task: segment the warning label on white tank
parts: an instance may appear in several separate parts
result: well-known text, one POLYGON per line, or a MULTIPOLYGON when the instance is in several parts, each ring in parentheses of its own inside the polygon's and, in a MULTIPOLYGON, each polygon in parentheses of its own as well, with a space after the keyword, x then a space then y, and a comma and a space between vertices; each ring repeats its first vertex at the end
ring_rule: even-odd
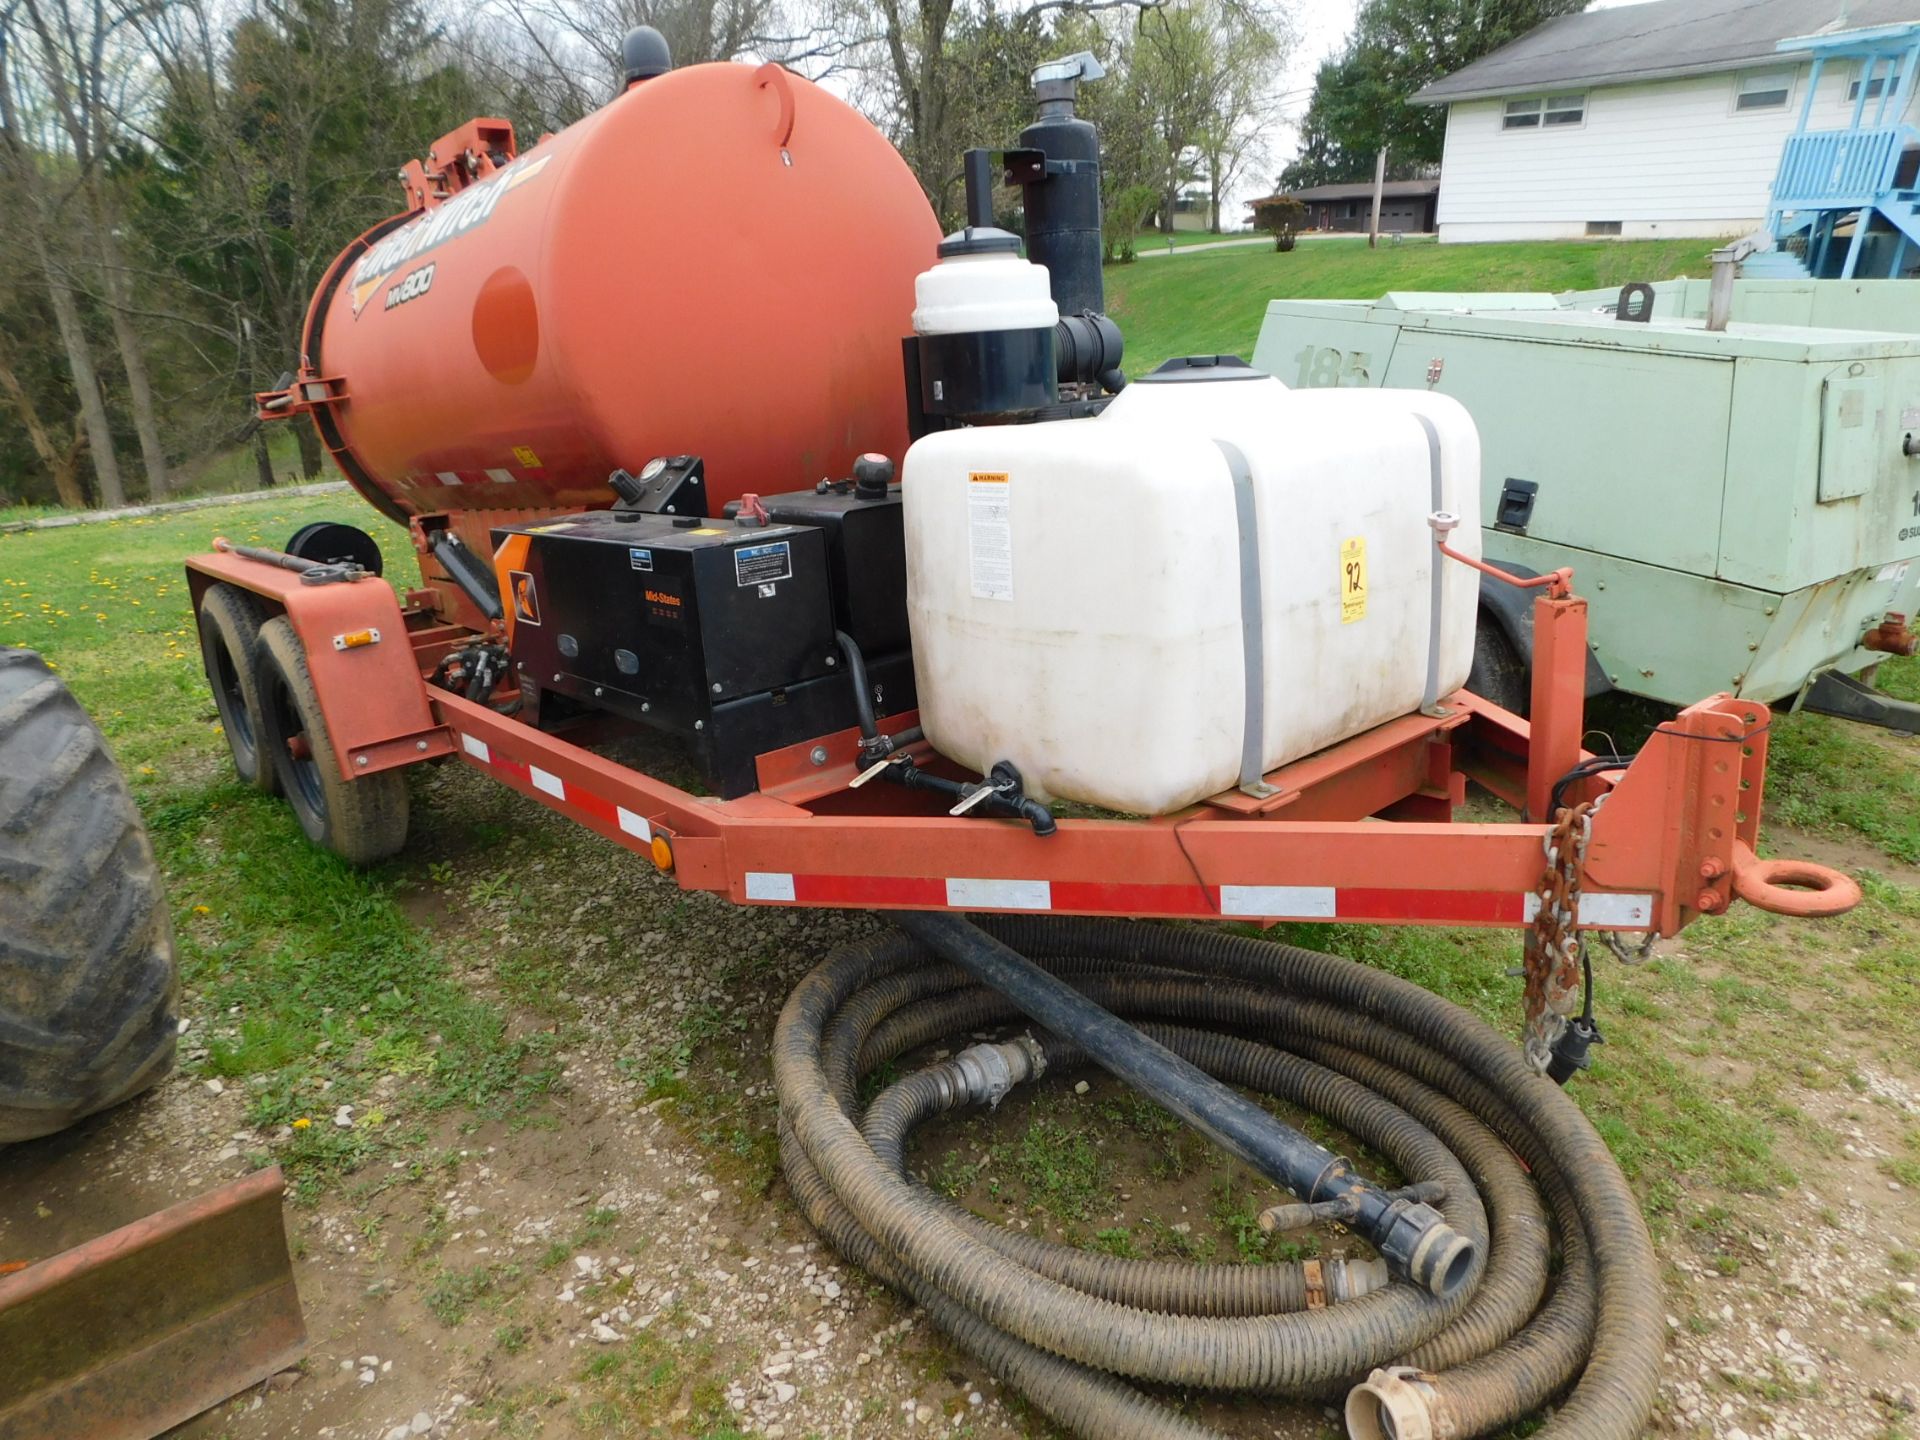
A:
POLYGON ((1013 561, 1011 537, 1010 477, 1006 473, 971 472, 968 480, 968 522, 971 594, 976 598, 1007 601, 1013 600, 1013 561))

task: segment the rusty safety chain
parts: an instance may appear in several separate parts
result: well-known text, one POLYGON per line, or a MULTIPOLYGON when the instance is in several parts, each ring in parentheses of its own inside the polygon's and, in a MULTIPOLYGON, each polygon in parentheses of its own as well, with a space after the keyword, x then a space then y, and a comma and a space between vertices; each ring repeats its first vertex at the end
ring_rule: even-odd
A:
POLYGON ((1524 1000, 1523 1045, 1529 1065, 1542 1074, 1547 1073, 1556 1046, 1580 1003, 1583 988, 1582 943, 1577 921, 1581 872, 1591 835, 1592 818, 1606 797, 1560 809, 1544 841, 1546 869, 1536 893, 1537 911, 1523 946, 1524 1000))

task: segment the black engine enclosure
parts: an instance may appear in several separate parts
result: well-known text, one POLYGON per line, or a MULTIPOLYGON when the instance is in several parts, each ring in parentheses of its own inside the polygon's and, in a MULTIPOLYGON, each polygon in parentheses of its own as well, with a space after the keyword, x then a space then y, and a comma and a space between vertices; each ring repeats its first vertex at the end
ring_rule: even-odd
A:
POLYGON ((906 634, 904 547, 897 491, 884 503, 809 492, 763 500, 774 520, 764 525, 613 510, 544 519, 493 531, 495 547, 514 534, 528 537, 524 577, 508 580, 517 605, 510 652, 522 682, 677 735, 686 742, 715 792, 730 799, 757 789, 756 756, 853 727, 858 715, 835 629, 874 639, 868 673, 884 716, 915 704, 906 634))

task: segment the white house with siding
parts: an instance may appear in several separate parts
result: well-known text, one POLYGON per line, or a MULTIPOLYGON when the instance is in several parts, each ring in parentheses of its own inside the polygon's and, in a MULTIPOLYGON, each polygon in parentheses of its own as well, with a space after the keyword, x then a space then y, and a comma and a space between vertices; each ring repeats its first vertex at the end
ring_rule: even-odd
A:
MULTIPOLYGON (((1783 143, 1807 108, 1812 56, 1780 43, 1822 33, 1920 21, 1920 0, 1657 0, 1560 17, 1416 93, 1414 102, 1448 107, 1437 224, 1441 242, 1620 236, 1626 238, 1724 236, 1748 233, 1763 225, 1783 143)), ((1812 97, 1808 128, 1844 128, 1851 122, 1860 90, 1859 66, 1826 64, 1812 97)), ((1870 115, 1891 83, 1885 121, 1914 120, 1919 82, 1883 69, 1867 83, 1870 115)))

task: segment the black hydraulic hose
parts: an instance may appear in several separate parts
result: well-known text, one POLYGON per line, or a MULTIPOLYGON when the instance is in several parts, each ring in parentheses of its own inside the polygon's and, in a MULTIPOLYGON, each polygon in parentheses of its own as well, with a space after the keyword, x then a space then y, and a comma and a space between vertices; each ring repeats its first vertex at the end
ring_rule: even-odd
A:
POLYGON ((879 733, 863 654, 857 642, 846 631, 836 630, 835 636, 848 669, 848 677, 853 689, 858 725, 864 742, 877 741, 879 733))
POLYGON ((912 1127, 945 1110, 997 1100, 1009 1085, 1083 1062, 1081 1045, 1053 1035, 977 1047, 895 1083, 863 1108, 859 1079, 935 1039, 1021 1023, 1014 1003, 904 935, 887 936, 837 951, 793 991, 774 1033, 783 1167, 801 1209, 842 1255, 922 1303, 939 1325, 1070 1432, 1106 1440, 1207 1436, 1126 1381, 1323 1396, 1353 1387, 1346 1412, 1354 1436, 1475 1435, 1507 1425, 1566 1393, 1541 1435, 1617 1440, 1641 1436, 1653 1404, 1664 1329, 1658 1273, 1636 1201, 1601 1140, 1561 1089, 1532 1071, 1510 1042, 1458 1007, 1397 978, 1330 956, 1237 936, 1129 922, 991 920, 985 926, 1002 943, 1113 1014, 1140 1022, 1161 1047, 1224 1082, 1286 1099, 1329 1120, 1389 1161, 1409 1182, 1439 1181, 1447 1222, 1483 1249, 1484 1269, 1445 1300, 1361 1270, 1310 1287, 1297 1266, 1201 1266, 1094 1255, 986 1224, 915 1183, 904 1168, 912 1127))

